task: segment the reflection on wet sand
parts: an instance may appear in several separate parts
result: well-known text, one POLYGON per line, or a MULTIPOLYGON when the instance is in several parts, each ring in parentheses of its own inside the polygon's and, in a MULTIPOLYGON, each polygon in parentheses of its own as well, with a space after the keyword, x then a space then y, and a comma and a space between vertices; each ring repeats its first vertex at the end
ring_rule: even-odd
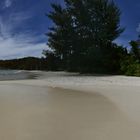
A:
POLYGON ((97 93, 84 93, 70 90, 66 90, 55 88, 48 88, 29 86, 25 86, 21 85, 17 87, 16 85, 1 85, 0 88, 0 139, 3 140, 137 140, 140 138, 139 129, 140 131, 140 126, 139 126, 127 118, 127 117, 114 103, 104 96, 97 93))

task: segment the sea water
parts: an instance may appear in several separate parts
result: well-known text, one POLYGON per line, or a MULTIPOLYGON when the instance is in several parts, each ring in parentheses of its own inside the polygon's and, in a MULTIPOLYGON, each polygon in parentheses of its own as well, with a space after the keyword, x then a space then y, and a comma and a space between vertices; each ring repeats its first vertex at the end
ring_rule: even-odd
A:
POLYGON ((21 70, 0 70, 0 80, 12 80, 27 79, 33 77, 30 72, 21 70))

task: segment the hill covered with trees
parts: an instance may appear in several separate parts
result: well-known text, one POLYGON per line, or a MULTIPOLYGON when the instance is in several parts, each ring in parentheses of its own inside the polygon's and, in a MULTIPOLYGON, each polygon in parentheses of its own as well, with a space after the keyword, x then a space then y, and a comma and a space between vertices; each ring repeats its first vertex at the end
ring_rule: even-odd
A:
POLYGON ((0 60, 0 69, 13 69, 28 70, 46 70, 47 68, 46 69, 47 65, 47 61, 46 60, 42 58, 30 57, 26 57, 24 58, 17 59, 7 60, 0 60))

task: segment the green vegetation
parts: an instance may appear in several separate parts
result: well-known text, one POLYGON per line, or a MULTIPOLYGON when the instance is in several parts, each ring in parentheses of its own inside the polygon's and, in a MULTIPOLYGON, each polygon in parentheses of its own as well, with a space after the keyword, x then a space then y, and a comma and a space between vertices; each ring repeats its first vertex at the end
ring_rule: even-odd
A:
POLYGON ((48 14, 48 17, 54 22, 54 26, 50 28, 50 32, 47 34, 49 38, 48 42, 48 46, 52 49, 51 53, 46 52, 46 57, 49 58, 53 51, 53 55, 59 64, 53 63, 56 65, 56 69, 60 69, 70 71, 86 72, 90 73, 94 72, 103 73, 115 73, 120 71, 120 64, 121 56, 125 53, 125 49, 112 42, 123 32, 124 29, 120 27, 120 11, 113 1, 105 0, 65 0, 66 7, 62 7, 56 4, 52 4, 53 11, 48 14))
POLYGON ((107 0, 64 0, 65 4, 65 8, 57 4, 52 4, 52 10, 47 16, 54 22, 53 27, 49 28, 50 32, 47 34, 48 38, 48 45, 51 49, 51 51, 44 51, 44 54, 46 57, 49 70, 62 70, 78 72, 85 73, 99 73, 122 74, 137 76, 140 76, 140 47, 139 49, 140 43, 137 41, 130 41, 131 48, 130 52, 122 46, 118 46, 114 41, 124 30, 124 29, 120 27, 120 11, 113 1, 107 0))
POLYGON ((121 63, 121 71, 125 74, 131 76, 140 76, 140 46, 139 42, 140 44, 139 40, 135 41, 132 41, 130 42, 131 48, 130 52, 126 55, 123 57, 125 58, 121 63))
POLYGON ((5 60, 0 60, 0 69, 13 69, 28 70, 46 70, 47 68, 46 69, 47 64, 46 60, 42 58, 40 59, 41 58, 31 57, 28 57, 19 59, 5 60))

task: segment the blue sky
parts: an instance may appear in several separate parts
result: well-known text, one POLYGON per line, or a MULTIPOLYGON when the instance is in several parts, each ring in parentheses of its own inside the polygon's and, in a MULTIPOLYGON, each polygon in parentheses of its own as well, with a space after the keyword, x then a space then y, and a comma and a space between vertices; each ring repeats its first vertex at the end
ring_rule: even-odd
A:
MULTIPOLYGON (((51 10, 50 3, 55 2, 63 4, 63 0, 0 0, 0 7, 1 5, 0 14, 0 59, 7 59, 18 58, 28 56, 35 56, 39 57, 42 56, 42 50, 48 48, 46 44, 47 42, 47 37, 44 35, 47 31, 47 27, 51 26, 51 22, 46 16, 45 18, 45 13, 47 13, 51 10)), ((133 39, 137 39, 137 37, 140 31, 140 16, 139 12, 140 6, 140 1, 138 0, 133 1, 131 0, 115 0, 116 4, 120 7, 122 13, 121 18, 121 24, 124 28, 125 26, 125 31, 116 41, 116 42, 125 46, 128 46, 128 42, 133 39)))
POLYGON ((0 7, 1 5, 0 12, 0 59, 7 59, 18 58, 28 56, 35 56, 39 57, 42 55, 42 51, 43 49, 47 49, 47 44, 46 46, 47 41, 47 37, 44 35, 47 31, 48 26, 50 26, 50 22, 48 18, 44 16, 46 15, 44 14, 50 11, 50 4, 49 0, 0 0, 0 7))
POLYGON ((124 28, 125 26, 125 30, 117 40, 116 42, 123 45, 127 47, 129 47, 129 42, 130 40, 134 40, 138 39, 138 35, 140 34, 140 11, 139 13, 140 7, 140 1, 138 0, 115 0, 116 3, 120 9, 122 13, 121 16, 121 24, 124 28))

